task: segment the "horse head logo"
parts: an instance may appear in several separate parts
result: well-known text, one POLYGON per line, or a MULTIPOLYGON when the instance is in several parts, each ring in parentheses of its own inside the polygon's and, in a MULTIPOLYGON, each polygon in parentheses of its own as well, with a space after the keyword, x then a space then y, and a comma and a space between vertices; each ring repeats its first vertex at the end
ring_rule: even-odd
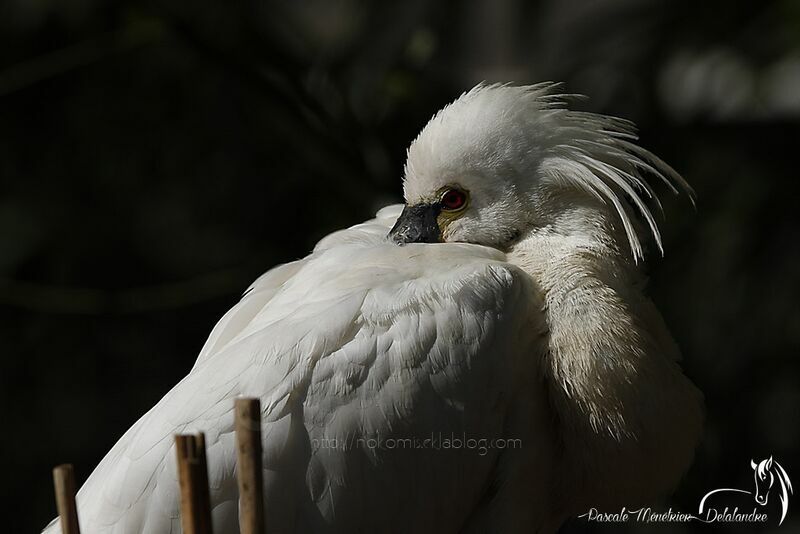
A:
POLYGON ((780 464, 771 457, 757 462, 751 459, 751 467, 754 473, 755 488, 753 492, 747 490, 732 488, 721 488, 710 491, 700 500, 699 511, 701 515, 707 508, 706 502, 712 495, 723 493, 753 494, 757 504, 763 506, 767 504, 770 493, 775 486, 779 492, 778 497, 781 507, 781 514, 779 525, 784 521, 788 510, 788 500, 793 491, 791 482, 786 472, 780 464))
POLYGON ((754 471, 755 489, 754 493, 755 501, 760 505, 767 505, 769 494, 777 480, 780 491, 779 498, 782 510, 781 523, 785 517, 788 509, 788 496, 793 493, 791 482, 786 472, 781 465, 771 457, 757 462, 751 460, 751 467, 754 471))
POLYGON ((763 505, 767 504, 769 492, 773 485, 775 480, 775 476, 772 472, 773 464, 773 460, 771 456, 768 458, 757 463, 751 459, 751 467, 754 471, 755 487, 755 499, 758 504, 763 505))

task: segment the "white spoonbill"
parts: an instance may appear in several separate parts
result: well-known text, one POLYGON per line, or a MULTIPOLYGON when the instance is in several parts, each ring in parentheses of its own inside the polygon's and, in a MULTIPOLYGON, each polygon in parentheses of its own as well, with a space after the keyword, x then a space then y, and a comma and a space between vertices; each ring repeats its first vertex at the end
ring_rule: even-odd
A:
MULTIPOLYGON (((436 114, 409 147, 404 179, 405 206, 384 207, 374 219, 327 236, 304 259, 276 267, 261 276, 215 327, 189 374, 122 436, 81 488, 76 501, 84 533, 179 533, 179 496, 173 434, 198 430, 205 431, 215 533, 238 533, 233 401, 238 396, 260 397, 263 411, 265 509, 269 533, 434 532, 553 532, 567 518, 594 508, 612 510, 651 502, 670 493, 690 464, 701 429, 702 397, 678 366, 679 353, 657 310, 643 292, 644 279, 637 266, 643 255, 643 228, 661 249, 659 229, 648 205, 659 201, 644 176, 659 178, 675 190, 691 190, 668 165, 635 144, 631 123, 617 119, 568 109, 552 83, 531 86, 479 85, 436 114)), ((58 532, 55 522, 45 532, 58 532)))

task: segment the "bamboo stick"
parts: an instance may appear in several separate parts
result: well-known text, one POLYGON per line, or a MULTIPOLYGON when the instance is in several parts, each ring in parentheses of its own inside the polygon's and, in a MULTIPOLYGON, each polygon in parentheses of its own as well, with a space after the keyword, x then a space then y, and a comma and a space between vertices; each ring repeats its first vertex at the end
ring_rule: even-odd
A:
POLYGON ((205 440, 203 432, 196 435, 176 435, 175 440, 177 455, 180 487, 181 493, 181 518, 183 534, 212 534, 210 502, 205 447, 205 440))
POLYGON ((237 446, 237 473, 239 489, 239 517, 241 534, 264 534, 264 523, 262 465, 261 424, 260 401, 256 398, 240 398, 235 400, 235 423, 237 446))
POLYGON ((62 534, 80 534, 76 503, 75 501, 76 487, 73 466, 70 464, 63 464, 53 468, 53 476, 57 508, 60 520, 62 534))

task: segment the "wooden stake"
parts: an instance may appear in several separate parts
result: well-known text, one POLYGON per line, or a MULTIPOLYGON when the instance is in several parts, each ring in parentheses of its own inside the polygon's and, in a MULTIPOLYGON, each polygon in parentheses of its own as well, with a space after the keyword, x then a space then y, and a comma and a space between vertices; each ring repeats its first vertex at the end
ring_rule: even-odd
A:
POLYGON ((195 435, 176 435, 175 440, 177 455, 180 487, 181 493, 181 516, 183 534, 212 534, 212 530, 208 476, 206 460, 204 433, 199 433, 195 435))
POLYGON ((237 471, 239 491, 239 517, 241 534, 264 534, 263 486, 262 473, 262 454, 260 401, 256 398, 240 398, 235 400, 235 425, 237 445, 237 471))
POLYGON ((80 534, 79 524, 75 499, 76 489, 73 467, 71 464, 63 464, 53 468, 53 476, 57 508, 60 518, 60 522, 62 534, 80 534))

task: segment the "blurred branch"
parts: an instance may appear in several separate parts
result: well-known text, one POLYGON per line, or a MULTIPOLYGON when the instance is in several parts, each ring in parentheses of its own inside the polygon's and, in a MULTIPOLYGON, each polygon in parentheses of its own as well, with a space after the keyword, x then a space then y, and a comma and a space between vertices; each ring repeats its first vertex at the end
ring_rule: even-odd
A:
POLYGON ((140 313, 182 308, 221 297, 234 295, 241 292, 245 289, 243 280, 252 278, 253 269, 246 267, 238 267, 205 274, 189 279, 167 284, 162 284, 112 291, 90 288, 85 288, 51 285, 7 279, 0 279, 0 303, 37 312, 48 313, 87 315, 140 313))
POLYGON ((148 19, 136 19, 136 21, 121 29, 28 60, 0 71, 0 97, 4 96, 81 67, 100 61, 116 54, 137 48, 159 40, 164 34, 163 27, 156 21, 148 19))
POLYGON ((340 189, 349 192, 342 197, 353 198, 364 191, 366 166, 357 141, 363 129, 352 116, 335 117, 303 86, 310 67, 292 56, 272 38, 247 25, 247 19, 235 19, 235 39, 229 41, 219 37, 214 27, 205 22, 196 20, 191 9, 154 2, 151 6, 174 34, 206 60, 222 68, 256 89, 268 99, 281 104, 282 109, 293 118, 293 127, 304 132, 304 144, 317 150, 325 156, 321 159, 328 167, 336 166, 340 189))
POLYGON ((238 35, 239 39, 233 43, 223 42, 212 34, 213 28, 207 28, 175 9, 169 9, 159 4, 159 13, 174 33, 206 59, 225 69, 240 79, 251 84, 264 94, 278 102, 297 116, 301 124, 311 126, 310 130, 317 136, 325 140, 325 144, 335 144, 339 150, 351 153, 351 157, 355 155, 351 147, 338 136, 332 133, 340 129, 323 107, 303 88, 302 81, 307 68, 294 60, 266 36, 259 36, 258 56, 248 45, 243 35, 238 35), (263 61, 260 57, 269 57, 269 62, 263 61))

